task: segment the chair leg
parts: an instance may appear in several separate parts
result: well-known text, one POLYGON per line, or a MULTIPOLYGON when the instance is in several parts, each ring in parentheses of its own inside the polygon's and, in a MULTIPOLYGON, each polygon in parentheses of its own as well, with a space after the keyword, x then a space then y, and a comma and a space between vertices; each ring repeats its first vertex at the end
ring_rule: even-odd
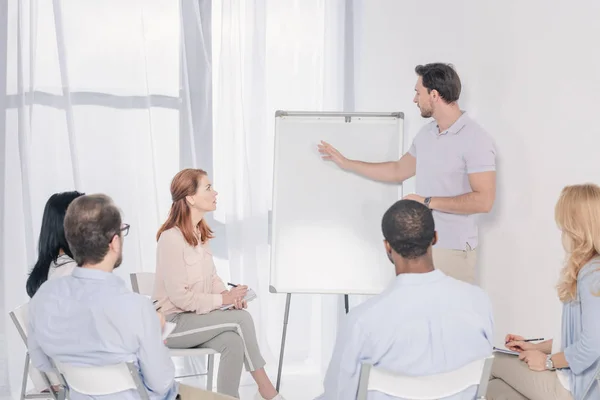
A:
POLYGON ((20 399, 23 400, 26 398, 27 383, 28 377, 29 367, 30 361, 30 357, 28 353, 28 351, 26 354, 24 368, 22 383, 21 391, 21 395, 20 399))
POLYGON ((68 390, 65 387, 61 386, 57 394, 57 400, 66 400, 67 398, 66 390, 68 390))
POLYGON ((40 373, 48 389, 50 397, 52 397, 53 400, 58 400, 57 396, 52 389, 52 385, 48 376, 45 372, 40 371, 40 373))
POLYGON ((214 363, 214 354, 210 354, 208 355, 207 364, 207 389, 208 391, 212 391, 213 385, 214 363))

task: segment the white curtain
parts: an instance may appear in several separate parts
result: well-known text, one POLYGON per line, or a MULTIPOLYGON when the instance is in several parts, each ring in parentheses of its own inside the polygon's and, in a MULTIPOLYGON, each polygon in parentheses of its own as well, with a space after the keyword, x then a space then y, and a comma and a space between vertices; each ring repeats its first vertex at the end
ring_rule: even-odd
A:
MULTIPOLYGON (((217 266, 224 279, 248 283, 260 296, 251 306, 270 376, 275 377, 280 345, 285 296, 269 294, 269 222, 273 155, 274 115, 276 109, 353 111, 352 3, 341 0, 256 0, 252 1, 168 0, 11 0, 0 2, 0 21, 7 29, 0 32, 0 94, 2 100, 0 153, 2 157, 0 179, 0 264, 0 393, 19 390, 25 349, 7 314, 10 310, 27 301, 24 282, 35 259, 37 240, 44 203, 53 192, 72 190, 108 193, 122 209, 125 221, 133 226, 126 240, 124 264, 116 273, 128 282, 130 272, 155 270, 155 231, 170 207, 169 182, 179 168, 192 166, 207 169, 220 193, 219 208, 209 221, 218 235, 213 244, 217 266)), ((329 360, 338 319, 343 311, 341 296, 296 295, 292 302, 283 376, 309 375, 320 381, 329 360)))
POLYGON ((202 36, 202 22, 210 19, 210 14, 199 17, 211 1, 136 0, 7 0, 0 2, 0 77, 1 85, 0 148, 0 228, 2 232, 0 243, 0 393, 12 392, 13 397, 19 392, 25 348, 8 316, 9 311, 28 300, 25 290, 27 273, 35 261, 37 241, 44 204, 52 193, 77 189, 89 193, 102 192, 111 196, 122 210, 124 219, 132 228, 126 240, 123 266, 115 272, 128 283, 130 272, 155 270, 155 232, 170 208, 169 184, 172 177, 179 169, 181 160, 193 161, 190 142, 195 134, 212 132, 199 122, 212 111, 202 98, 211 95, 198 89, 190 90, 189 84, 201 87, 207 76, 210 90, 210 71, 195 67, 207 64, 203 45, 196 44, 202 36), (180 153, 180 134, 188 141, 180 153))
MULTIPOLYGON (((230 271, 232 280, 247 283, 258 292, 258 300, 251 303, 250 311, 254 316, 269 374, 275 378, 280 345, 285 299, 285 294, 269 294, 269 220, 273 161, 274 115, 276 110, 341 111, 352 107, 351 73, 352 53, 346 45, 351 44, 351 2, 308 0, 259 0, 249 1, 223 0, 213 4, 213 54, 214 180, 220 199, 215 219, 225 224, 229 259, 217 260, 220 268, 230 271)), ((292 297, 283 375, 310 375, 320 380, 328 363, 340 313, 340 296, 297 295, 292 297)), ((308 398, 315 393, 303 393, 308 398)))

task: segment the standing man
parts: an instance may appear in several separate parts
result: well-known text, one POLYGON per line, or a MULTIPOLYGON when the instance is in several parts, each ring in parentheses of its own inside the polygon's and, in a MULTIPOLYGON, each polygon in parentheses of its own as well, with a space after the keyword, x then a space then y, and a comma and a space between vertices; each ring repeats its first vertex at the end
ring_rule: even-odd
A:
POLYGON ((491 137, 465 112, 460 109, 457 102, 461 91, 461 80, 451 65, 439 63, 416 66, 417 79, 414 101, 420 109, 422 117, 435 119, 420 130, 408 152, 398 161, 371 163, 347 159, 329 143, 323 142, 318 146, 323 159, 332 161, 342 169, 378 181, 400 183, 416 175, 416 193, 404 197, 422 203, 432 209, 439 236, 439 240, 432 253, 436 267, 451 277, 470 283, 475 283, 476 250, 478 243, 478 234, 476 214, 489 212, 494 204, 496 187, 495 160, 496 151, 491 137))

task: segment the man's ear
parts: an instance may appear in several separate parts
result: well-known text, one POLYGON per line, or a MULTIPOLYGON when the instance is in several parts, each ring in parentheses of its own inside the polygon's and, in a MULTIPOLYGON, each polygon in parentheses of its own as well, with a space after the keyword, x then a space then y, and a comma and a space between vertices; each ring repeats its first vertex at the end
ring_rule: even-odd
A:
POLYGON ((119 253, 121 249, 122 243, 120 235, 116 234, 115 234, 112 239, 110 243, 109 242, 109 247, 110 249, 118 254, 119 253))
POLYGON ((438 234, 436 230, 434 233, 433 241, 432 242, 432 246, 436 244, 438 240, 438 234))
POLYGON ((384 240, 384 246, 386 251, 386 255, 391 263, 394 264, 393 256, 392 255, 393 251, 388 241, 386 240, 384 240))
POLYGON ((384 242, 384 246, 386 253, 390 254, 392 249, 391 248, 391 247, 388 241, 386 240, 382 241, 384 242))

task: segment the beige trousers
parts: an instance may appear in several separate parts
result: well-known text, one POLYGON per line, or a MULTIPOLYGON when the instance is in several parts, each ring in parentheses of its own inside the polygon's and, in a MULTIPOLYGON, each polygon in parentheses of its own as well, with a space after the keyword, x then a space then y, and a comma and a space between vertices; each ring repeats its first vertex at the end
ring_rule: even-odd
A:
POLYGON ((179 386, 179 392, 178 399, 185 400, 231 400, 236 400, 229 396, 213 392, 209 392, 201 389, 181 384, 179 386))
POLYGON ((172 348, 188 348, 201 347, 213 349, 220 353, 220 359, 217 382, 217 391, 239 399, 239 387, 243 363, 248 371, 254 371, 264 367, 265 363, 260 352, 253 320, 250 314, 245 310, 228 310, 224 311, 216 310, 206 314, 200 315, 188 312, 167 316, 167 320, 175 322, 177 326, 167 340, 167 347, 172 348))
POLYGON ((571 393, 563 387, 559 380, 555 371, 547 371, 539 372, 531 371, 525 362, 519 360, 516 356, 496 353, 492 370, 492 375, 487 392, 487 400, 573 400, 571 393))
POLYGON ((446 249, 435 247, 433 249, 433 260, 435 268, 440 270, 449 276, 462 281, 473 284, 476 284, 476 264, 477 254, 476 249, 472 249, 467 244, 467 250, 460 250, 446 249))

